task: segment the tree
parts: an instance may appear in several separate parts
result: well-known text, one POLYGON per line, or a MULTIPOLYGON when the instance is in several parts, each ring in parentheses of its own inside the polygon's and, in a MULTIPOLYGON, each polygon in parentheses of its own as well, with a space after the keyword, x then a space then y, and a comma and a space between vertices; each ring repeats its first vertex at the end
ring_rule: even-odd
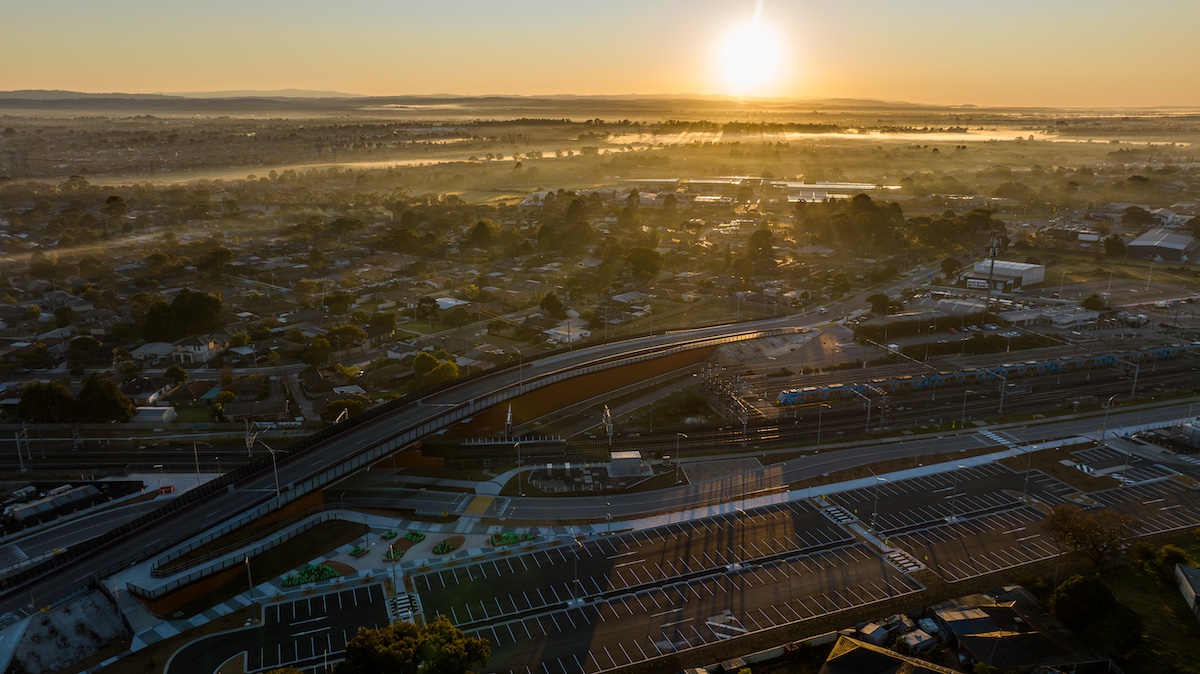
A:
POLYGON ((749 239, 747 250, 747 257, 754 262, 761 262, 772 261, 774 257, 773 248, 773 234, 769 229, 763 228, 752 233, 749 239))
POLYGON ((368 401, 358 398, 347 398, 333 400, 329 402, 324 415, 326 418, 333 419, 341 415, 343 411, 347 412, 348 416, 355 416, 361 413, 368 405, 368 401))
POLYGON ((940 265, 943 276, 947 279, 950 279, 958 274, 961 268, 961 262, 956 258, 951 256, 942 260, 940 265))
POLYGON ((1094 311, 1104 311, 1108 308, 1104 299, 1098 293, 1093 293, 1082 300, 1079 305, 1083 308, 1094 311))
POLYGON ((866 299, 870 304, 874 313, 882 315, 887 315, 891 300, 885 293, 876 293, 868 296, 866 299))
POLYGON ((127 422, 134 411, 134 404, 113 382, 95 372, 85 380, 77 400, 79 412, 77 417, 80 422, 90 423, 127 422))
POLYGON ((75 415, 76 401, 69 391, 58 381, 43 382, 34 380, 25 385, 16 411, 18 417, 34 423, 63 423, 72 421, 75 415))
POLYGON ((1076 630, 1082 629, 1093 621, 1113 608, 1117 603, 1115 596, 1096 574, 1072 576, 1057 587, 1050 597, 1049 606, 1052 614, 1065 625, 1076 630))
POLYGON ((389 334, 394 331, 398 322, 397 314, 390 312, 377 312, 370 317, 369 322, 370 331, 376 335, 383 334, 389 334))
POLYGON ((433 385, 450 381, 458 378, 460 373, 458 365, 453 360, 445 360, 440 363, 423 377, 422 383, 426 385, 433 385))
POLYGON ((1062 550, 1083 554, 1097 571, 1114 560, 1122 553, 1125 544, 1132 535, 1131 527, 1137 521, 1133 518, 1111 510, 1104 510, 1094 513, 1086 512, 1075 506, 1060 505, 1052 507, 1050 514, 1042 520, 1042 526, 1062 550))
POLYGON ((633 246, 626 256, 626 260, 630 266, 630 272, 636 278, 643 281, 648 281, 661 271, 663 264, 662 256, 656 250, 642 246, 633 246))
POLYGON ((487 218, 479 221, 468 231, 467 240, 471 245, 482 248, 486 248, 492 245, 500 235, 500 227, 487 218))
POLYGON ((1084 637, 1096 649, 1110 656, 1121 659, 1127 659, 1134 650, 1141 644, 1143 633, 1143 624, 1139 615, 1133 609, 1122 603, 1118 602, 1106 612, 1097 616, 1083 631, 1084 637))
POLYGON ((178 292, 169 304, 162 297, 154 299, 145 311, 142 326, 142 334, 148 341, 165 341, 172 342, 182 337, 199 335, 213 330, 224 325, 223 308, 223 301, 218 295, 206 293, 185 288, 178 292))
POLYGON ((438 366, 440 362, 437 358, 428 352, 422 351, 416 355, 412 363, 412 369, 417 375, 422 377, 429 372, 438 366))
POLYGON ((217 246, 204 255, 196 264, 196 268, 201 271, 208 273, 214 278, 220 278, 224 270, 232 261, 234 256, 231 250, 223 246, 217 246))
POLYGON ((182 384, 188 380, 190 375, 186 369, 179 364, 175 364, 165 369, 164 376, 172 380, 175 384, 177 386, 182 384))
POLYGON ((55 319, 57 327, 64 327, 71 324, 73 322, 75 315, 73 308, 69 306, 59 306, 54 311, 55 319))
POLYGON ((545 294, 539 304, 542 309, 553 316, 561 316, 565 307, 555 292, 550 292, 545 294))
POLYGON ((831 291, 835 294, 843 294, 850 291, 850 283, 846 275, 842 272, 836 272, 831 279, 831 291))
POLYGON ((1122 237, 1117 234, 1112 234, 1104 238, 1102 242, 1104 246, 1106 256, 1117 258, 1124 257, 1126 253, 1126 245, 1122 237))
POLYGON ((485 667, 490 657, 490 646, 487 640, 466 636, 443 615, 423 626, 401 621, 378 629, 360 629, 346 645, 345 660, 334 670, 338 674, 464 674, 476 667, 485 667))
POLYGON ((1121 217, 1122 224, 1137 226, 1146 226, 1154 223, 1155 216, 1144 208, 1134 205, 1126 207, 1122 212, 1121 217))

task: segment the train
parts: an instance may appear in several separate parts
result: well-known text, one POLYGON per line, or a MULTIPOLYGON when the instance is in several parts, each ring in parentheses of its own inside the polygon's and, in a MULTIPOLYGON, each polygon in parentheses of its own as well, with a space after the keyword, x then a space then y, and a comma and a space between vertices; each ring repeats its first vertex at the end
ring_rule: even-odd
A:
POLYGON ((1160 346, 1119 354, 1094 354, 1058 357, 1046 360, 1035 360, 959 370, 876 379, 864 382, 827 384, 783 390, 776 396, 777 406, 789 406, 866 396, 871 393, 933 390, 947 385, 998 382, 1028 376, 1062 373, 1097 367, 1108 367, 1123 363, 1138 363, 1173 359, 1183 355, 1200 351, 1200 341, 1187 344, 1160 346))

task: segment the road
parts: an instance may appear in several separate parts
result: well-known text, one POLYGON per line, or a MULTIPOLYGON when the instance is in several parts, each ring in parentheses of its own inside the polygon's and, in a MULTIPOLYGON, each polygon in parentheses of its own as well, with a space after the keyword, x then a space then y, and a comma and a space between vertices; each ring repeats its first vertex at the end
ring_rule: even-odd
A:
MULTIPOLYGON (((489 374, 428 396, 418 402, 353 428, 324 443, 297 454, 284 456, 278 464, 278 482, 285 486, 301 481, 401 433, 437 418, 449 409, 483 397, 499 389, 517 384, 522 375, 526 385, 539 374, 577 366, 607 357, 620 356, 638 348, 673 345, 687 338, 717 337, 746 332, 746 325, 713 327, 591 347, 552 356, 525 364, 522 373, 512 369, 489 374)), ((48 603, 88 583, 91 576, 129 565, 195 533, 200 526, 214 525, 269 500, 274 492, 275 480, 270 470, 264 470, 240 482, 234 490, 216 493, 182 510, 150 523, 114 544, 80 557, 40 578, 5 592, 0 598, 0 613, 7 611, 26 613, 31 595, 36 606, 48 603)), ((784 325, 786 319, 774 319, 757 325, 784 325)))
MULTIPOLYGON (((969 429, 962 434, 873 441, 849 445, 845 451, 824 450, 728 477, 654 491, 596 496, 573 496, 568 498, 506 497, 496 505, 490 515, 507 517, 511 521, 575 521, 605 518, 608 514, 617 521, 654 513, 671 512, 709 504, 729 502, 780 489, 787 484, 862 465, 894 459, 912 459, 914 468, 927 457, 997 445, 996 441, 969 429)), ((455 512, 463 495, 459 493, 395 488, 387 484, 389 476, 360 474, 346 484, 347 504, 358 507, 381 507, 438 512, 455 512)), ((1098 415, 1082 418, 1072 418, 1029 426, 998 426, 1015 443, 1026 444, 1099 432, 1104 417, 1098 415)), ((1112 409, 1107 418, 1108 429, 1188 418, 1193 407, 1188 402, 1146 409, 1112 409)), ((764 450, 751 446, 749 453, 768 458, 770 454, 795 453, 794 449, 764 450)))

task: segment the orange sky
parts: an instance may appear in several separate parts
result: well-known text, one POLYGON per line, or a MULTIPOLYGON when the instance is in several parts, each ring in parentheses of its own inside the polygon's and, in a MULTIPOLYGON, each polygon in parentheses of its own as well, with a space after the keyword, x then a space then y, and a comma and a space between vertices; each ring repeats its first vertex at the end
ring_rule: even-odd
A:
MULTIPOLYGON (((302 88, 378 95, 419 93, 604 94, 737 93, 744 88, 721 74, 728 69, 717 54, 728 31, 754 16, 755 0, 613 0, 603 3, 556 0, 444 0, 426 3, 343 0, 335 4, 313 0, 184 3, 167 0, 58 1, 12 3, 0 28, 0 89, 66 89, 95 92, 154 92, 302 88)), ((981 2, 973 0, 843 0, 836 2, 763 0, 761 25, 779 41, 778 56, 763 70, 777 73, 747 93, 796 98, 854 97, 927 103, 1017 106, 1114 107, 1200 105, 1200 43, 1193 35, 1200 22, 1200 3, 1189 0, 1143 0, 1139 2, 1064 0, 981 2)))

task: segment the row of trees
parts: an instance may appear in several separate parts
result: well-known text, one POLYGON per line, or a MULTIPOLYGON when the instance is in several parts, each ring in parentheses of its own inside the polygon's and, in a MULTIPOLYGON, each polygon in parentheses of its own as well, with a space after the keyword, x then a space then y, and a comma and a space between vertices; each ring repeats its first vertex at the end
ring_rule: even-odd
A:
POLYGON ((94 373, 85 379, 78 395, 74 395, 59 381, 32 381, 25 385, 17 410, 17 416, 33 423, 92 423, 127 422, 136 408, 114 383, 100 374, 94 373))

